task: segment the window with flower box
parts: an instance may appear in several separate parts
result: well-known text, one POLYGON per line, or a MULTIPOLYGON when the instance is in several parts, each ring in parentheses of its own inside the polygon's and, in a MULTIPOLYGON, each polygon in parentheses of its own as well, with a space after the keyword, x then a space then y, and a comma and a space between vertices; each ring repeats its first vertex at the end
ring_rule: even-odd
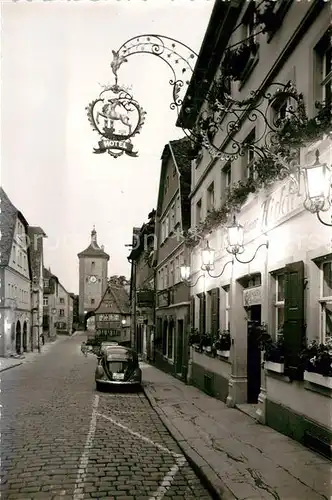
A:
POLYGON ((284 314, 285 300, 285 289, 284 291, 285 283, 285 274, 282 272, 274 275, 274 288, 275 286, 274 293, 274 336, 276 341, 280 340, 283 335, 284 314))
POLYGON ((224 320, 223 329, 230 330, 230 285, 226 285, 223 287, 224 293, 224 320))
POLYGON ((320 268, 321 278, 320 296, 319 300, 321 311, 321 329, 320 327, 321 342, 325 344, 332 339, 332 260, 322 263, 320 268))

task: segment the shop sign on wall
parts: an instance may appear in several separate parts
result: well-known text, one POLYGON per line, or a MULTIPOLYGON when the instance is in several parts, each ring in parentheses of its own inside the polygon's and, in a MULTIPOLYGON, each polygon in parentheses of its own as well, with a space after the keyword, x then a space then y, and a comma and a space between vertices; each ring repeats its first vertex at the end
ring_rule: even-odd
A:
POLYGON ((260 305, 262 302, 262 287, 260 286, 256 286, 258 287, 248 288, 243 290, 243 306, 246 307, 250 307, 254 305, 260 305))
POLYGON ((268 230, 272 229, 302 209, 304 210, 303 204, 304 198, 304 189, 303 180, 301 179, 299 191, 294 190, 294 183, 290 180, 280 185, 272 192, 267 196, 260 196, 258 200, 246 214, 246 222, 240 221, 244 227, 245 240, 249 241, 268 230))

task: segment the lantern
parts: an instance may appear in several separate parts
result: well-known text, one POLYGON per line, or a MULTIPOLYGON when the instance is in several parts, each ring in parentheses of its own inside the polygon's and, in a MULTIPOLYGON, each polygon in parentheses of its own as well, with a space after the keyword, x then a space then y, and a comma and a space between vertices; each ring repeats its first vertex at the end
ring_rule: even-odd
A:
POLYGON ((330 198, 331 184, 331 172, 327 165, 319 163, 319 152, 317 149, 316 154, 316 162, 312 165, 307 165, 302 168, 302 172, 304 177, 305 195, 304 207, 312 213, 317 213, 321 211, 326 211, 330 208, 331 202, 330 198))
POLYGON ((228 232, 227 235, 228 242, 227 251, 232 254, 235 255, 244 251, 243 245, 244 233, 243 226, 242 226, 236 222, 236 218, 234 215, 233 222, 227 229, 228 232))
POLYGON ((213 269, 214 265, 214 258, 215 250, 210 248, 208 241, 206 241, 206 247, 202 250, 201 254, 202 264, 202 269, 205 270, 213 269))
POLYGON ((181 280, 184 281, 188 281, 190 278, 190 266, 184 264, 180 266, 180 270, 181 280))

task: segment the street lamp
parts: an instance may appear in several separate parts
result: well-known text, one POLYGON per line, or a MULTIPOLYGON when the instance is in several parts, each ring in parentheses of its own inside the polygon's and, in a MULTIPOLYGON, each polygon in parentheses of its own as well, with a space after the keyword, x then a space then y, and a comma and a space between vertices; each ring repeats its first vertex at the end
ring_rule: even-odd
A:
POLYGON ((252 262, 256 256, 259 249, 263 246, 268 247, 268 241, 258 246, 252 258, 247 261, 243 261, 238 258, 238 254, 242 254, 244 251, 244 247, 243 243, 244 237, 244 233, 243 226, 236 222, 236 218, 234 215, 233 219, 233 223, 227 227, 227 234, 228 244, 226 248, 227 252, 233 255, 238 262, 245 264, 252 262))
POLYGON ((208 241, 206 241, 206 245, 201 252, 201 258, 202 262, 201 269, 208 272, 212 269, 214 268, 214 262, 215 250, 210 247, 208 241))
POLYGON ((317 149, 315 154, 316 158, 314 165, 306 165, 300 170, 304 177, 305 195, 304 208, 314 214, 316 213, 318 220, 324 225, 332 227, 332 225, 322 220, 320 216, 319 212, 328 210, 331 206, 331 200, 330 196, 331 192, 331 174, 332 176, 331 168, 324 164, 320 163, 319 158, 319 152, 317 149))
POLYGON ((126 319, 122 319, 121 322, 121 323, 123 327, 126 323, 126 319))
MULTIPOLYGON (((201 270, 208 273, 209 276, 213 278, 217 278, 222 275, 227 265, 231 263, 233 264, 233 259, 225 264, 221 272, 217 275, 212 275, 210 271, 214 269, 215 250, 210 247, 208 241, 206 241, 206 245, 201 252, 201 259, 202 261, 201 270)), ((205 273, 201 274, 193 284, 190 284, 191 279, 190 276, 190 265, 183 264, 180 268, 181 279, 186 286, 190 287, 194 287, 197 283, 199 279, 205 275, 205 273)))

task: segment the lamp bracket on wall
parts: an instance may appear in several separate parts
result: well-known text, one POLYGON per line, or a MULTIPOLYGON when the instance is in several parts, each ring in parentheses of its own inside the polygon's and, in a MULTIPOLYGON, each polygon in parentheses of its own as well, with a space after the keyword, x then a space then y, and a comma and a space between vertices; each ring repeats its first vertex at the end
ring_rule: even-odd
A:
POLYGON ((204 274, 202 274, 199 276, 198 277, 194 283, 191 283, 191 279, 190 278, 186 280, 185 281, 183 278, 182 283, 189 288, 191 288, 195 287, 198 282, 200 278, 204 277, 204 274))
MULTIPOLYGON (((324 225, 330 227, 332 227, 332 222, 331 224, 324 221, 323 220, 321 217, 319 212, 316 212, 317 217, 320 222, 324 225)), ((332 221, 332 216, 331 218, 331 223, 332 221)))
POLYGON ((252 258, 246 261, 244 261, 240 260, 237 256, 237 254, 234 254, 235 258, 239 263, 246 264, 251 263, 255 258, 259 249, 264 246, 268 249, 269 245, 269 242, 267 241, 258 246, 252 258))
POLYGON ((221 277, 224 272, 224 271, 227 266, 227 265, 232 264, 233 266, 234 262, 234 259, 231 260, 225 263, 222 270, 219 274, 215 275, 212 275, 210 271, 212 269, 208 266, 205 266, 207 267, 203 270, 206 270, 209 276, 213 278, 217 278, 221 277))

